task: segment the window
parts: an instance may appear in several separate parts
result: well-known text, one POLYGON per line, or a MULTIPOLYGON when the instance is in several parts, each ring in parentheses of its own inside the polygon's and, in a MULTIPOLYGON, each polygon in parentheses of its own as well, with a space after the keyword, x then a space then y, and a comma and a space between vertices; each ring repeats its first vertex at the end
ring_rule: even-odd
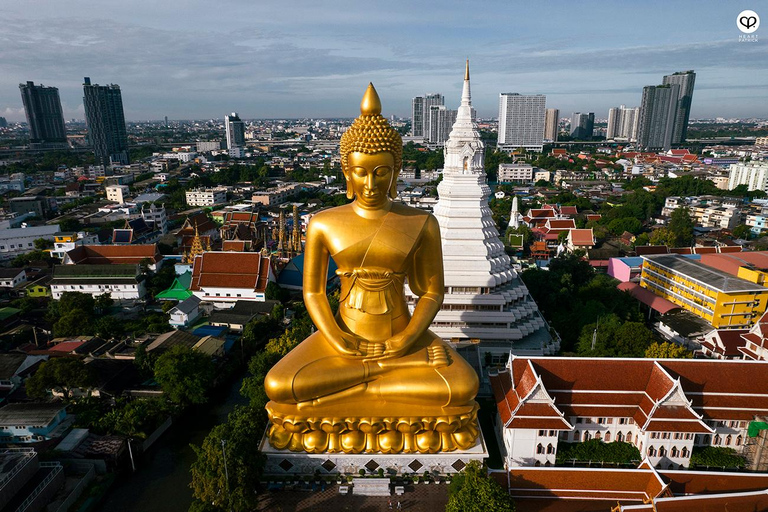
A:
POLYGON ((616 441, 618 442, 622 442, 624 441, 624 437, 622 432, 618 432, 616 436, 616 441))
POLYGON ((743 440, 741 435, 738 435, 736 438, 736 443, 735 441, 736 446, 741 446, 743 440))
POLYGON ((731 445, 732 441, 732 437, 730 434, 726 436, 725 440, 725 444, 727 445, 731 445))
POLYGON ((549 432, 549 437, 555 437, 557 433, 555 432, 557 431, 551 430, 549 432))
POLYGON ((596 440, 600 440, 602 437, 601 432, 597 431, 599 432, 596 432, 594 437, 596 440))
POLYGON ((544 454, 544 448, 542 444, 540 442, 537 446, 536 451, 537 454, 544 454))
POLYGON ((683 448, 681 451, 681 457, 686 458, 689 456, 689 452, 687 447, 683 447, 683 448))
POLYGON ((651 445, 648 449, 648 456, 650 457, 654 457, 656 456, 656 452, 654 447, 652 446, 651 445))
POLYGON ((716 446, 721 444, 721 438, 719 434, 718 434, 714 436, 714 438, 712 444, 716 446))
POLYGON ((610 432, 606 432, 604 439, 605 442, 610 442, 611 438, 611 434, 610 432))
POLYGON ((586 442, 590 440, 591 438, 591 434, 587 431, 586 430, 583 434, 583 442, 586 442))
POLYGON ((609 425, 613 423, 613 418, 607 418, 605 423, 609 425))
POLYGON ((670 456, 674 458, 678 457, 678 453, 679 453, 677 448, 676 446, 671 449, 670 456))
POLYGON ((666 455, 666 450, 664 446, 661 446, 658 451, 659 457, 665 457, 666 455))
POLYGON ((547 431, 545 430, 539 430, 538 432, 538 436, 541 437, 547 436, 546 435, 547 431))
POLYGON ((550 442, 547 447, 547 454, 553 454, 555 453, 555 449, 553 445, 550 442))

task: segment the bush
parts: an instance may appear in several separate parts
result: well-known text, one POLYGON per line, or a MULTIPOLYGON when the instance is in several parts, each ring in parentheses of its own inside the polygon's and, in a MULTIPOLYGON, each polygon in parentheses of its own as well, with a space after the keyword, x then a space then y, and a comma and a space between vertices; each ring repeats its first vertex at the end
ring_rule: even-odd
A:
POLYGON ((603 462, 622 464, 631 464, 643 459, 637 447, 630 443, 622 442, 616 442, 606 443, 601 440, 594 439, 581 443, 559 443, 556 459, 556 463, 560 465, 565 464, 572 460, 582 461, 603 462))
POLYGON ((706 447, 694 447, 690 460, 690 466, 733 467, 743 468, 745 465, 745 459, 737 454, 735 450, 731 448, 721 447, 710 446, 706 447))

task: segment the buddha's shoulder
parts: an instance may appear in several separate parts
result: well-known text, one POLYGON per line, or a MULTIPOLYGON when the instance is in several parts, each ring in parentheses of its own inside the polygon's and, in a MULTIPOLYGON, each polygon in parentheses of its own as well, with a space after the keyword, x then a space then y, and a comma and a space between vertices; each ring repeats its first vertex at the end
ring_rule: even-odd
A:
POLYGON ((309 225, 310 226, 316 229, 329 225, 344 221, 344 219, 348 219, 350 214, 354 214, 350 203, 345 205, 322 210, 312 215, 309 225))
POLYGON ((437 223, 436 218, 430 213, 424 210, 408 206, 401 203, 394 203, 390 212, 407 221, 411 221, 415 223, 423 224, 432 222, 437 223))

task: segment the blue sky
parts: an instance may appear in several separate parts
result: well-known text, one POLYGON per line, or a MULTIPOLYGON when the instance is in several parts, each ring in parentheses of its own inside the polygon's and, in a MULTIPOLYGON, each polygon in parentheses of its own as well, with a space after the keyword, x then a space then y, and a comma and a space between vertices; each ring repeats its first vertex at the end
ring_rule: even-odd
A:
POLYGON ((83 118, 81 77, 90 76, 94 83, 121 85, 127 120, 221 118, 232 110, 247 118, 355 116, 368 80, 374 82, 382 98, 385 115, 410 115, 410 98, 428 92, 443 92, 450 108, 459 105, 464 58, 471 60, 473 102, 482 117, 498 115, 498 93, 547 94, 547 107, 560 108, 562 117, 574 111, 594 111, 597 117, 606 117, 608 108, 622 104, 638 106, 643 85, 659 84, 664 74, 693 68, 697 74, 691 117, 768 117, 768 1, 519 2, 487 0, 403 1, 336 0, 332 2, 245 0, 29 0, 3 3, 0 10, 0 114, 15 122, 24 118, 18 84, 30 80, 59 88, 66 118, 83 118), (735 18, 742 9, 754 9, 762 18, 757 43, 739 42, 735 18))

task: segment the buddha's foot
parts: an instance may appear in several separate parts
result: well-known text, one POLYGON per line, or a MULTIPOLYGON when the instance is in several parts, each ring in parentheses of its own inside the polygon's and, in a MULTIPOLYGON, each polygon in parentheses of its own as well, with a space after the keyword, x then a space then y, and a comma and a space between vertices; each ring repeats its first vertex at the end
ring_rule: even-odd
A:
POLYGON ((267 435, 270 443, 274 448, 309 453, 337 452, 352 453, 434 453, 468 449, 475 445, 478 435, 477 412, 479 408, 476 404, 465 413, 441 416, 403 417, 373 417, 325 418, 283 414, 268 408, 271 423, 267 435))

